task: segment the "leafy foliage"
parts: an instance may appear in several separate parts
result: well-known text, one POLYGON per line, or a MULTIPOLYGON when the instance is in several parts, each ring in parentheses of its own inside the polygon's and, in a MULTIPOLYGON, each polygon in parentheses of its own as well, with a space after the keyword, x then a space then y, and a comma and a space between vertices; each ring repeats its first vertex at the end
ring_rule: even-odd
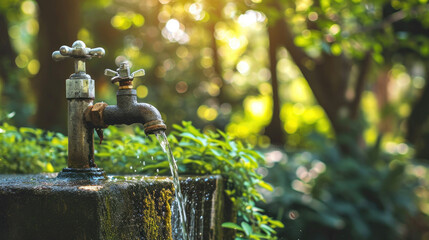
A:
MULTIPOLYGON (((244 239, 275 239, 275 228, 284 227, 281 222, 274 220, 262 213, 262 209, 255 207, 255 202, 264 200, 257 187, 272 191, 271 186, 262 180, 262 176, 256 172, 257 167, 264 164, 263 156, 242 143, 234 140, 228 135, 221 131, 204 133, 192 126, 191 122, 183 122, 182 125, 173 125, 174 130, 168 137, 181 174, 220 174, 228 180, 226 192, 237 208, 241 226, 231 223, 224 223, 224 227, 238 230, 237 237, 244 239)), ((96 156, 101 158, 101 165, 109 172, 118 172, 117 166, 122 166, 121 170, 128 172, 136 172, 148 174, 169 173, 168 162, 155 137, 151 135, 144 138, 138 136, 144 132, 137 128, 135 136, 119 133, 116 128, 106 131, 106 139, 110 139, 104 144, 100 145, 96 156)))
POLYGON ((416 177, 410 173, 414 167, 409 161, 409 157, 405 155, 385 155, 377 156, 372 153, 368 155, 366 162, 360 162, 350 158, 341 158, 336 148, 326 146, 317 155, 306 151, 285 153, 277 150, 269 152, 268 156, 274 153, 281 156, 268 169, 267 181, 277 186, 275 192, 279 194, 267 196, 267 204, 262 205, 270 215, 276 216, 287 226, 278 234, 288 239, 396 239, 421 239, 411 237, 412 226, 406 226, 417 213, 417 199, 414 192, 419 183, 416 177))
POLYGON ((53 172, 62 169, 65 165, 67 157, 67 138, 60 133, 48 132, 40 129, 28 128, 17 128, 4 122, 0 127, 0 173, 25 173, 48 172, 53 172))
MULTIPOLYGON (((275 239, 275 228, 283 227, 282 223, 271 218, 264 214, 262 209, 255 207, 256 202, 264 200, 257 188, 261 188, 271 191, 272 187, 262 180, 262 176, 256 172, 257 168, 265 163, 262 155, 240 142, 236 141, 222 131, 204 133, 192 126, 191 122, 183 122, 182 126, 174 125, 175 130, 168 137, 181 174, 219 174, 227 179, 226 193, 237 208, 240 221, 240 226, 233 223, 224 223, 224 227, 238 230, 237 235, 238 239, 275 239)), ((18 129, 8 124, 3 124, 0 129, 0 143, 2 143, 0 153, 0 171, 4 173, 30 173, 46 171, 51 172, 60 170, 66 161, 66 152, 67 138, 60 134, 49 132, 45 132, 39 129, 23 128, 18 129)), ((136 128, 135 135, 124 132, 115 127, 109 127, 105 132, 105 141, 101 144, 96 146, 96 162, 109 173, 168 174, 169 166, 165 155, 158 143, 156 137, 152 135, 143 137, 143 130, 136 128)))

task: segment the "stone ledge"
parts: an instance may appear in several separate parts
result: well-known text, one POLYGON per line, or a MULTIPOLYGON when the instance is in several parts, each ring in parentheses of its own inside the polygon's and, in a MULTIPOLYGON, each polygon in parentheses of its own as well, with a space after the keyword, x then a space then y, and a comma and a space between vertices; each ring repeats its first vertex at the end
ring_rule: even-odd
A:
MULTIPOLYGON (((106 181, 70 181, 62 179, 56 179, 56 174, 42 174, 38 175, 0 175, 0 239, 152 239, 179 239, 180 233, 176 206, 172 202, 174 195, 174 189, 170 178, 163 177, 153 177, 139 176, 111 177, 106 181)), ((188 216, 188 231, 192 239, 233 239, 219 226, 226 221, 233 221, 230 217, 232 210, 231 205, 226 203, 223 191, 223 179, 219 176, 203 176, 199 177, 181 177, 182 190, 185 197, 188 216)))

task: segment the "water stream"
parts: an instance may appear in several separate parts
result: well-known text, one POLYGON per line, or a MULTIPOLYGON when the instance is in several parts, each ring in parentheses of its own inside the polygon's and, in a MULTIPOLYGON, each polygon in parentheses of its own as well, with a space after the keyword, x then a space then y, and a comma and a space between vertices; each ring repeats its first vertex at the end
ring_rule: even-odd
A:
POLYGON ((180 186, 178 171, 178 168, 168 141, 166 136, 164 132, 156 132, 155 134, 163 150, 167 155, 171 172, 173 179, 173 183, 175 190, 175 194, 176 196, 175 201, 177 202, 178 210, 180 216, 181 224, 182 236, 183 240, 188 240, 188 236, 186 228, 187 219, 186 221, 185 203, 182 192, 180 186))

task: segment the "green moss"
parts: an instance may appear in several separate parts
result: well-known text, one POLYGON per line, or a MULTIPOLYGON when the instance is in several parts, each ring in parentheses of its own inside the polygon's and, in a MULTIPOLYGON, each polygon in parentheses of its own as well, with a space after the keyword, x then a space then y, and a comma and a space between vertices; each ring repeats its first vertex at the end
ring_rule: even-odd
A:
POLYGON ((109 196, 106 196, 105 200, 103 201, 105 202, 106 216, 103 220, 104 220, 104 227, 102 228, 105 232, 104 233, 105 238, 108 239, 114 239, 114 232, 113 232, 111 227, 109 226, 112 226, 111 208, 110 201, 111 201, 109 196))
POLYGON ((155 196, 157 195, 154 191, 151 195, 146 189, 146 197, 143 201, 143 228, 145 232, 146 239, 156 239, 165 240, 172 239, 171 216, 171 208, 170 203, 173 195, 171 191, 163 188, 160 192, 158 197, 155 196), (159 231, 160 226, 165 226, 166 231, 159 231))

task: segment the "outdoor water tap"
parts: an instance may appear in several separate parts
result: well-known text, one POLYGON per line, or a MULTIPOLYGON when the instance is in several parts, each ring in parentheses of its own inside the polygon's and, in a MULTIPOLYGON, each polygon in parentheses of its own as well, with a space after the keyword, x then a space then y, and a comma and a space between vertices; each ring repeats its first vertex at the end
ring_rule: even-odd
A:
POLYGON ((92 106, 95 95, 95 82, 86 72, 86 62, 94 57, 103 57, 106 51, 102 48, 87 48, 84 42, 79 40, 74 42, 71 48, 67 46, 62 46, 59 51, 53 52, 52 57, 55 61, 58 61, 70 58, 74 59, 75 72, 66 81, 66 97, 68 101, 68 158, 67 163, 68 167, 63 169, 63 171, 59 173, 58 177, 62 177, 66 178, 70 177, 74 178, 101 177, 105 177, 104 171, 96 166, 94 162, 94 151, 93 138, 94 128, 86 123, 84 115, 88 107, 92 106))
POLYGON ((143 124, 145 133, 150 134, 166 130, 166 126, 164 123, 158 110, 150 104, 137 102, 136 90, 133 87, 132 82, 135 77, 144 76, 145 73, 143 69, 130 73, 130 67, 128 62, 122 62, 116 71, 105 69, 105 75, 112 77, 112 83, 119 82, 119 89, 117 93, 117 105, 109 105, 104 102, 93 104, 95 93, 95 86, 94 81, 86 72, 86 61, 94 57, 100 57, 104 56, 105 52, 103 48, 87 48, 84 42, 78 40, 74 42, 71 48, 67 46, 62 46, 59 51, 53 52, 52 57, 56 62, 67 58, 74 58, 75 71, 66 82, 66 97, 68 101, 68 158, 67 163, 68 167, 63 169, 57 177, 64 178, 76 178, 80 179, 97 178, 105 178, 105 172, 94 163, 94 129, 102 141, 103 133, 102 129, 108 127, 108 125, 142 123, 143 124))
MULTIPOLYGON (((119 64, 119 67, 116 71, 108 69, 105 70, 105 75, 112 77, 111 82, 114 83, 119 82, 119 89, 117 92, 117 105, 108 105, 105 103, 97 103, 93 106, 88 107, 86 119, 90 125, 97 129, 105 128, 109 125, 128 124, 139 123, 143 124, 144 130, 146 134, 152 134, 159 131, 165 131, 166 127, 158 110, 150 104, 137 102, 137 98, 136 91, 133 87, 133 81, 134 77, 145 76, 145 71, 141 69, 130 74, 130 63, 126 61, 119 64)), ((96 133, 101 134, 100 139, 102 139, 102 130, 98 130, 96 133)))

